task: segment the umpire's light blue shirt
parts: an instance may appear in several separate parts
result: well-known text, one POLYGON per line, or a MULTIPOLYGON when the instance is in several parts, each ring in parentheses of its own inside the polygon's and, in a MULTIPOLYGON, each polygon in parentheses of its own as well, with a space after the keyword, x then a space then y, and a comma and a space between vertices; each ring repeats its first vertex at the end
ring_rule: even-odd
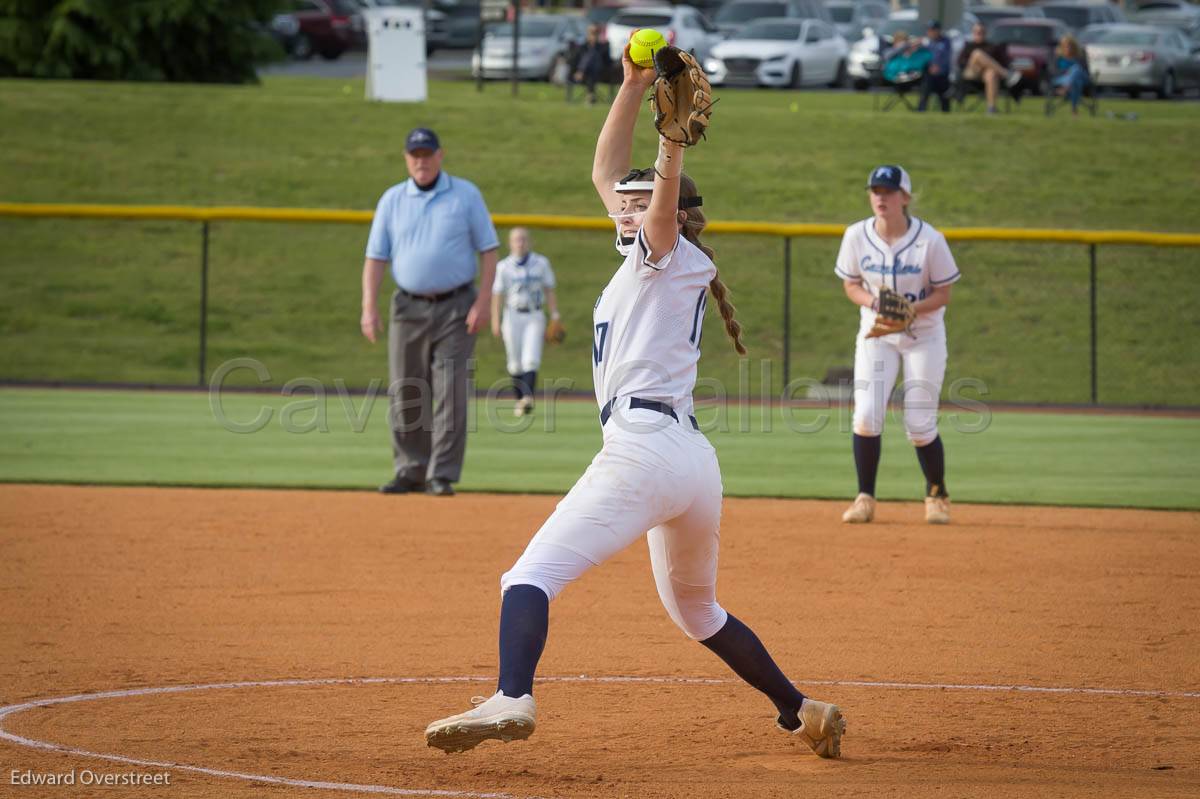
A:
POLYGON ((449 175, 442 171, 433 189, 422 192, 411 178, 388 189, 378 202, 366 248, 366 258, 390 261, 395 282, 403 290, 417 294, 435 294, 448 291, 475 279, 478 269, 477 254, 499 247, 498 237, 480 191, 469 181, 449 175))

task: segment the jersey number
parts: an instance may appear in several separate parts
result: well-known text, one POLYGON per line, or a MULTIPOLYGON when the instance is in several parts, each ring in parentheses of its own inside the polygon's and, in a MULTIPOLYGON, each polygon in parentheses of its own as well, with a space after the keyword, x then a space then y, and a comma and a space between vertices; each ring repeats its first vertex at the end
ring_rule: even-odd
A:
POLYGON ((603 358, 606 344, 607 335, 610 323, 608 322, 595 323, 595 335, 593 349, 594 364, 599 365, 603 358))
POLYGON ((691 334, 689 338, 689 342, 699 348, 702 337, 702 321, 707 299, 707 289, 702 289, 698 298, 696 306, 691 334))

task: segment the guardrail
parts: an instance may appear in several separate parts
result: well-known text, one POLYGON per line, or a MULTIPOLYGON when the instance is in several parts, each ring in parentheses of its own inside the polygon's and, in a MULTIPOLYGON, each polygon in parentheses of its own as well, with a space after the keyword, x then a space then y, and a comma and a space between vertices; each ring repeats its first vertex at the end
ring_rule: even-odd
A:
MULTIPOLYGON (((227 206, 212 206, 0 203, 0 217, 193 221, 201 224, 201 277, 198 386, 206 385, 208 280, 210 223, 220 221, 323 223, 366 225, 372 221, 373 211, 227 206)), ((1200 248, 1200 234, 1124 231, 960 227, 940 229, 950 241, 1038 242, 1087 245, 1089 254, 1091 403, 1097 404, 1097 246, 1120 245, 1200 248)), ((705 233, 769 236, 783 239, 783 381, 786 386, 790 379, 790 348, 791 242, 792 238, 841 237, 846 227, 842 225, 758 222, 709 222, 705 233)), ((493 223, 499 227, 523 226, 531 228, 612 231, 611 220, 590 217, 520 214, 492 214, 493 223)))

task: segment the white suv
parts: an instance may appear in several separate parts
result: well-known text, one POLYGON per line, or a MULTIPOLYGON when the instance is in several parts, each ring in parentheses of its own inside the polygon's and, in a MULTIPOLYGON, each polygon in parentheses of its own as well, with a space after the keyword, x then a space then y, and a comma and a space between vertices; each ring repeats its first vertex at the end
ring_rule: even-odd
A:
POLYGON ((691 52, 702 63, 711 48, 722 38, 717 29, 701 12, 691 6, 658 6, 632 7, 622 10, 611 19, 607 26, 606 35, 613 61, 619 64, 625 46, 634 30, 652 27, 662 33, 669 43, 683 50, 691 52))

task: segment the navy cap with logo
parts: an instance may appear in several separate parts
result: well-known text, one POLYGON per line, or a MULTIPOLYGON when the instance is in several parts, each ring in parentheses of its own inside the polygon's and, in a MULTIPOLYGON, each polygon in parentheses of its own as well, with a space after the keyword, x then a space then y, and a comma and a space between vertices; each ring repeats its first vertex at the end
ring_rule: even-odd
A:
POLYGON ((912 195, 911 180, 907 172, 901 167, 897 165, 882 165, 873 170, 869 178, 867 188, 880 187, 903 191, 907 194, 912 195))
POLYGON ((931 21, 927 27, 927 29, 936 30, 940 31, 942 29, 942 25, 940 21, 935 19, 931 21))
POLYGON ((405 150, 409 153, 423 149, 435 151, 441 147, 437 136, 431 129, 420 127, 412 130, 407 136, 405 144, 405 150))

